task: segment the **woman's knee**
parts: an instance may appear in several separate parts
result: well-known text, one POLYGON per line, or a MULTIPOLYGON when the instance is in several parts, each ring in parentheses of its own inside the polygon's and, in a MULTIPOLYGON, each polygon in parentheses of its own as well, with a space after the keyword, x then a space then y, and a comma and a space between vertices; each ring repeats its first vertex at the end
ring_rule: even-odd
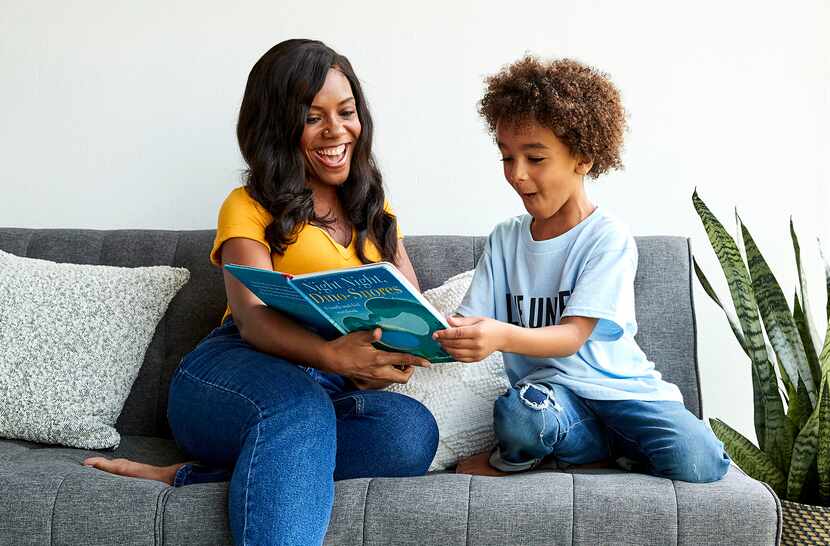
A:
POLYGON ((428 470, 436 452, 439 439, 439 429, 434 416, 422 403, 403 395, 397 395, 401 397, 394 402, 401 425, 401 430, 405 430, 407 434, 399 435, 400 441, 398 449, 402 456, 401 465, 405 473, 409 475, 422 475, 428 470))
POLYGON ((422 475, 428 470, 437 450, 439 431, 435 418, 423 404, 412 398, 398 393, 375 391, 363 393, 364 400, 368 407, 363 409, 365 418, 371 415, 382 420, 377 423, 385 430, 376 430, 378 441, 384 442, 386 451, 394 461, 396 475, 411 476, 422 475))

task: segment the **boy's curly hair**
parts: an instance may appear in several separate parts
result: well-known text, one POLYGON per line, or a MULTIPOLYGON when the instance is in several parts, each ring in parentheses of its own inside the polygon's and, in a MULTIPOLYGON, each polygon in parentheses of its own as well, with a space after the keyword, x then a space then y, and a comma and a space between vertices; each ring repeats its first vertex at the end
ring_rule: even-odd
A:
POLYGON ((495 135, 497 123, 502 122, 521 124, 533 122, 550 129, 573 153, 593 160, 593 166, 588 175, 595 178, 611 169, 622 169, 621 154, 626 121, 626 113, 621 103, 620 94, 605 74, 572 59, 540 60, 530 54, 505 67, 485 80, 486 86, 485 93, 479 104, 479 113, 487 122, 490 132, 495 135))

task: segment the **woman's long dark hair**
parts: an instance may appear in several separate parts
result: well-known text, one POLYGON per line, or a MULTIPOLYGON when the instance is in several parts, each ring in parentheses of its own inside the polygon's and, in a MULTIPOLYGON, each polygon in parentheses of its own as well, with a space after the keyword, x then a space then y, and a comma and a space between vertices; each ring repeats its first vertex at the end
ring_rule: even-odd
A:
POLYGON ((329 68, 341 70, 350 83, 362 129, 354 148, 348 178, 337 190, 338 197, 348 220, 357 230, 356 249, 361 262, 368 263, 364 248, 367 239, 376 245, 383 260, 395 262, 397 246, 397 225, 395 217, 384 210, 385 200, 381 175, 372 156, 373 123, 359 82, 347 58, 337 53, 321 42, 303 39, 291 39, 275 45, 258 60, 249 74, 237 125, 237 137, 241 152, 248 166, 246 173, 246 187, 249 194, 273 216, 273 222, 266 228, 265 235, 273 253, 283 254, 288 246, 296 241, 300 229, 308 222, 326 225, 333 220, 315 215, 311 188, 307 187, 305 157, 299 147, 311 102, 324 84, 329 68))

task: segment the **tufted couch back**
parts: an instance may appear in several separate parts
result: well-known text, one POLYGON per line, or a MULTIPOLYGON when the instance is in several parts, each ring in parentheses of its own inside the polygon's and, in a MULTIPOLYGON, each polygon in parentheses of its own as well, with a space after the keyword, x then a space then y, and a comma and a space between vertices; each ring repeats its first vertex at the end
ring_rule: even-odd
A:
MULTIPOLYGON (((170 437, 166 416, 169 381, 181 358, 218 324, 226 305, 221 271, 209 264, 208 255, 215 231, 37 229, 0 228, 0 250, 23 256, 62 262, 133 267, 156 265, 186 267, 191 273, 190 281, 173 300, 147 351, 143 365, 116 425, 121 434, 170 437)), ((688 409, 701 417, 701 406, 696 349, 696 332, 691 283, 691 257, 689 240, 679 237, 636 237, 640 258, 635 284, 637 317, 639 326, 637 341, 665 378, 679 386, 688 409)), ((485 238, 469 236, 410 236, 404 241, 423 291, 437 286, 453 275, 474 268, 482 252, 485 238)))

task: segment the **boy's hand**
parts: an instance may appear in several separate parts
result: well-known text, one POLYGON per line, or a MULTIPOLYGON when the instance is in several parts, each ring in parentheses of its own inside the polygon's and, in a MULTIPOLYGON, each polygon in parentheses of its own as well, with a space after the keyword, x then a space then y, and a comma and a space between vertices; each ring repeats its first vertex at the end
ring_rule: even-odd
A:
POLYGON ((503 345, 503 338, 506 324, 489 318, 481 317, 461 317, 453 316, 448 318, 448 322, 451 327, 447 329, 438 331, 433 334, 433 339, 439 342, 445 351, 458 361, 465 362, 476 362, 484 359, 503 345))

